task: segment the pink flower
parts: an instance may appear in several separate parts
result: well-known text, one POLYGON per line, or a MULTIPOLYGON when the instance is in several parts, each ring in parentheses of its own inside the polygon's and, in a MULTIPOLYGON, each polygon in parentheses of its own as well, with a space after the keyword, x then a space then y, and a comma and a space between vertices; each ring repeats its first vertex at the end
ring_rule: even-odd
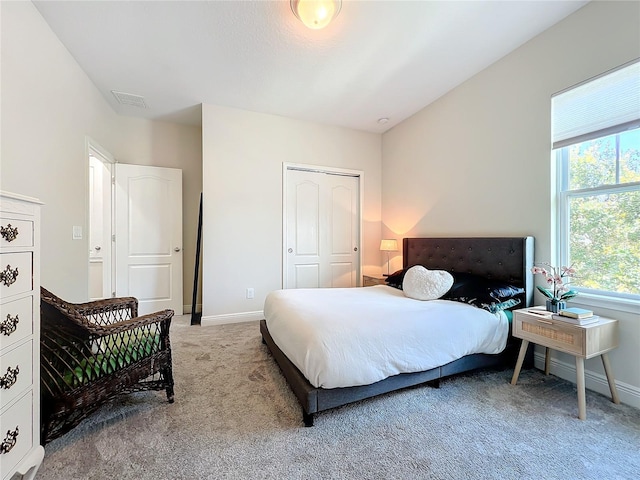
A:
POLYGON ((565 266, 557 267, 553 266, 548 263, 542 263, 546 268, 535 266, 530 269, 533 274, 541 274, 544 278, 549 288, 537 287, 545 296, 553 301, 558 301, 572 298, 578 293, 569 289, 568 285, 576 274, 576 270, 571 266, 565 266))

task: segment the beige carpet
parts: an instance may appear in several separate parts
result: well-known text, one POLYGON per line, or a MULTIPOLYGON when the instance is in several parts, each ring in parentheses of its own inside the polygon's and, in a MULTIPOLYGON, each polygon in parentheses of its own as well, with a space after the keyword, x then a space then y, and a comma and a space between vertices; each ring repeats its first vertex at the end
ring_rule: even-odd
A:
POLYGON ((46 457, 37 478, 42 480, 103 479, 391 479, 638 479, 640 470, 640 410, 611 403, 607 397, 587 391, 587 421, 578 421, 576 394, 573 384, 534 370, 524 371, 516 387, 509 385, 512 370, 459 376, 442 382, 440 389, 423 386, 371 399, 317 415, 314 428, 303 428, 300 407, 261 340, 257 322, 220 326, 190 327, 188 317, 179 317, 172 324, 176 402, 168 405, 163 392, 145 392, 124 397, 106 406, 74 430, 46 446, 46 457))

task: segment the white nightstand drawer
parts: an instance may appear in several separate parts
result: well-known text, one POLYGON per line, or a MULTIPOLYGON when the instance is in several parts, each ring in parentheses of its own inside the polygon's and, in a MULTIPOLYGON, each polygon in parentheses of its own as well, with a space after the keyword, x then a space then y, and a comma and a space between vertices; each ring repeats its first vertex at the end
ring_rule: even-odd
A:
POLYGON ((558 325, 549 319, 541 318, 532 318, 529 316, 517 315, 514 317, 513 330, 513 335, 517 337, 561 351, 572 354, 584 356, 584 340, 585 330, 580 328, 569 325, 558 325))
POLYGON ((6 253, 0 254, 0 278, 4 279, 0 284, 0 293, 2 298, 19 294, 32 290, 32 259, 33 257, 31 252, 22 252, 20 253, 6 253))
POLYGON ((0 478, 4 479, 32 448, 33 444, 32 417, 33 401, 33 396, 32 391, 30 391, 11 407, 2 413, 0 420, 0 443, 7 441, 7 446, 8 452, 0 454, 0 478))
POLYGON ((1 304, 0 307, 0 350, 1 350, 25 338, 33 333, 33 325, 32 321, 33 315, 33 297, 30 295, 19 299, 1 304))
POLYGON ((8 404, 33 384, 33 370, 32 366, 33 346, 32 341, 28 341, 23 344, 3 354, 0 358, 0 405, 4 406, 8 404))
POLYGON ((30 247, 34 245, 34 226, 32 221, 3 217, 0 220, 0 247, 6 247, 10 248, 21 247, 30 247))

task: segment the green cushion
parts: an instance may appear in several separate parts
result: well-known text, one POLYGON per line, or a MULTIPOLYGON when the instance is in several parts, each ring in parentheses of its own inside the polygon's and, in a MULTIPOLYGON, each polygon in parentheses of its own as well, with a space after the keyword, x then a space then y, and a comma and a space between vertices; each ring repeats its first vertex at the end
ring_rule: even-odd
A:
POLYGON ((507 317, 509 324, 512 324, 513 318, 513 311, 509 310, 503 310, 507 317))
MULTIPOLYGON (((96 380, 105 375, 111 374, 146 357, 159 350, 160 340, 159 334, 150 337, 136 338, 130 336, 126 344, 121 337, 112 338, 107 340, 107 348, 102 349, 107 351, 88 358, 81 355, 66 362, 74 366, 74 369, 67 369, 62 376, 62 380, 67 387, 75 388, 96 380)), ((64 387, 57 382, 60 387, 64 387)))

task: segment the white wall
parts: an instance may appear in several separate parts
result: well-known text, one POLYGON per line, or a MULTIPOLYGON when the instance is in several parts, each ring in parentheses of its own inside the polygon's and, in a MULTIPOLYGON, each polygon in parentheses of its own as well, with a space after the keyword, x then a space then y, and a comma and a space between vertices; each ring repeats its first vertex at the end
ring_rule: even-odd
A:
POLYGON ((185 298, 190 299, 193 273, 186 270, 192 265, 197 221, 197 203, 201 187, 201 137, 199 128, 121 117, 115 114, 86 75, 53 33, 31 2, 0 2, 1 22, 1 68, 0 189, 36 197, 45 203, 42 212, 42 284, 69 301, 84 301, 88 299, 88 161, 85 150, 85 136, 91 137, 122 162, 183 168, 184 187, 185 249, 185 298), (71 240, 72 225, 83 226, 84 240, 71 240))
POLYGON ((281 117, 210 105, 203 105, 203 180, 204 202, 203 242, 203 320, 222 321, 259 317, 267 293, 282 287, 282 163, 293 163, 326 166, 364 171, 363 240, 363 273, 379 274, 381 261, 379 246, 380 237, 381 135, 328 126, 281 117), (255 297, 252 301, 245 298, 246 287, 255 288, 255 297))
POLYGON ((68 52, 46 24, 31 2, 1 2, 1 96, 1 189, 36 197, 45 203, 42 212, 42 285, 72 301, 78 301, 88 298, 88 232, 86 202, 86 174, 88 161, 85 157, 85 135, 89 135, 106 147, 113 144, 116 133, 116 116, 68 52), (71 234, 73 225, 84 226, 84 241, 72 241, 71 234))
MULTIPOLYGON (((552 257, 552 175, 550 141, 550 97, 554 93, 640 56, 640 2, 592 2, 383 135, 382 202, 383 235, 393 237, 414 236, 533 235, 536 239, 536 261, 549 261, 552 257)), ((640 406, 640 319, 638 313, 610 311, 593 307, 596 311, 620 319, 621 345, 610 356, 624 401, 640 406)), ((601 363, 597 358, 585 362, 590 373, 586 386, 608 393, 601 363)), ((555 355, 555 372, 575 381, 572 357, 555 355)), ((394 267, 401 268, 401 256, 396 256, 394 267)))

